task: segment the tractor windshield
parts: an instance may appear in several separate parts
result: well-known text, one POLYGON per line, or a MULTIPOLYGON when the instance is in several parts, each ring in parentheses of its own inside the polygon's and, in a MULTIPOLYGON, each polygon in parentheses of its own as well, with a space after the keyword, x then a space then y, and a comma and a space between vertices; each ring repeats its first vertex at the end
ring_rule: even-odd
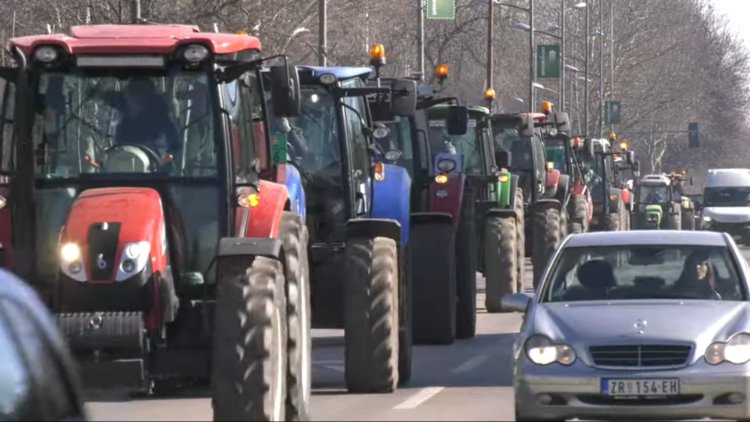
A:
POLYGON ((549 138, 544 141, 547 160, 548 162, 552 162, 555 168, 564 174, 568 174, 565 144, 566 140, 558 138, 549 138))
POLYGON ((467 131, 464 135, 450 135, 447 130, 446 123, 444 119, 438 120, 430 120, 429 124, 430 128, 430 142, 432 151, 436 152, 453 153, 463 156, 464 172, 469 175, 481 175, 483 170, 482 165, 480 134, 476 119, 469 119, 467 131))
POLYGON ((641 185, 639 193, 641 202, 653 204, 664 203, 668 201, 668 191, 667 186, 661 185, 641 185))
POLYGON ((133 71, 119 69, 93 72, 76 69, 63 73, 41 73, 34 100, 33 140, 36 160, 35 171, 37 179, 72 179, 84 174, 121 173, 140 174, 154 173, 169 177, 213 178, 218 175, 216 144, 214 134, 215 116, 209 89, 209 74, 202 72, 133 71))
POLYGON ((710 207, 716 206, 723 207, 745 207, 750 206, 750 187, 711 187, 705 189, 705 206, 710 207))
POLYGON ((496 148, 502 148, 511 153, 511 166, 514 170, 527 171, 531 171, 534 169, 531 143, 525 138, 521 136, 515 124, 494 123, 493 126, 494 143, 496 148))
POLYGON ((402 153, 399 159, 395 164, 405 168, 411 177, 413 177, 414 161, 412 146, 412 138, 411 123, 408 118, 403 118, 399 116, 394 116, 396 120, 383 122, 389 130, 389 135, 376 141, 385 152, 393 150, 397 150, 402 153))
POLYGON ((592 196, 592 200, 596 203, 601 203, 604 199, 604 195, 605 191, 603 187, 605 178, 605 170, 603 161, 599 155, 592 158, 583 160, 582 161, 582 170, 585 183, 591 192, 592 196))

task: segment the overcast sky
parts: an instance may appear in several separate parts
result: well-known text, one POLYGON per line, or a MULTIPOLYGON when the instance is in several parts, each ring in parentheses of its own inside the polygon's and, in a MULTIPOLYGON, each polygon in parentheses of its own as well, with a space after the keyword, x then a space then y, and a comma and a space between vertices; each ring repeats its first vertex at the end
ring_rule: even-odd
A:
POLYGON ((718 12, 727 16, 730 24, 734 30, 744 41, 745 46, 750 50, 750 25, 747 25, 747 18, 750 13, 750 1, 746 0, 712 0, 718 12))

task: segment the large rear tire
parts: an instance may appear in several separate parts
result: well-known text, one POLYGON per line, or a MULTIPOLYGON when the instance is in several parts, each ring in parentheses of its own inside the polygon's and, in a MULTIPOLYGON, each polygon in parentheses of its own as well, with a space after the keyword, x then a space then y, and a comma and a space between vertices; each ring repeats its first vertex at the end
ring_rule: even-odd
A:
POLYGON ((286 414, 287 420, 296 421, 309 420, 309 408, 311 389, 311 341, 309 267, 307 253, 308 235, 306 226, 301 217, 290 212, 283 212, 280 231, 284 249, 287 303, 288 339, 288 368, 286 414))
POLYGON ((525 209, 523 201, 524 197, 521 188, 516 189, 516 200, 515 204, 516 216, 516 225, 517 251, 518 255, 517 260, 517 269, 518 273, 517 280, 518 285, 516 290, 520 292, 524 290, 525 276, 526 241, 525 238, 525 209))
POLYGON ((695 221, 694 212, 691 208, 690 210, 684 210, 682 218, 682 230, 694 231, 696 226, 695 221))
POLYGON ((418 224, 412 226, 410 235, 413 248, 413 318, 414 340, 415 344, 453 344, 456 334, 456 324, 455 247, 454 228, 452 224, 418 224))
POLYGON ((620 213, 613 213, 607 215, 605 222, 605 230, 611 232, 620 231, 620 213))
POLYGON ((475 195, 471 188, 467 187, 464 192, 461 214, 458 230, 456 246, 456 252, 457 256, 456 263, 457 274, 456 279, 457 296, 456 325, 456 337, 460 339, 474 337, 476 330, 476 285, 477 255, 478 249, 477 245, 475 195))
POLYGON ((399 304, 400 313, 399 320, 401 324, 399 328, 399 358, 398 362, 399 374, 399 386, 408 383, 411 378, 412 368, 413 328, 413 282, 411 278, 411 243, 406 249, 404 255, 404 261, 400 268, 402 269, 403 281, 402 287, 399 290, 402 296, 399 304))
POLYGON ((488 216, 486 220, 484 239, 484 252, 487 271, 485 276, 486 284, 485 307, 489 313, 496 313, 503 312, 501 302, 504 295, 517 292, 518 284, 518 253, 517 249, 518 245, 517 237, 516 222, 514 217, 506 217, 488 216))
POLYGON ((398 303, 399 258, 396 242, 390 238, 376 237, 374 238, 354 238, 347 241, 345 252, 345 285, 345 377, 348 390, 353 393, 374 393, 393 392, 399 383, 398 362, 399 316, 398 303))
POLYGON ((263 257, 256 257, 248 269, 246 258, 225 259, 218 267, 215 315, 213 327, 213 343, 211 376, 212 392, 212 403, 215 421, 240 421, 247 420, 270 421, 282 421, 286 419, 285 411, 287 371, 286 346, 286 306, 283 267, 279 261, 263 257))
POLYGON ((533 230, 533 245, 534 251, 532 259, 533 265, 533 286, 536 291, 541 279, 541 277, 549 259, 560 244, 560 213, 557 208, 549 207, 535 210, 532 217, 533 230))

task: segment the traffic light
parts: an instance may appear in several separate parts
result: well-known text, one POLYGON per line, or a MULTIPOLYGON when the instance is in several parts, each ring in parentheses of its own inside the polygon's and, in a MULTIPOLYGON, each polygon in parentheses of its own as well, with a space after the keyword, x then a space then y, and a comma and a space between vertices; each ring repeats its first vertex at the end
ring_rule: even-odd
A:
POLYGON ((689 138, 689 148, 700 148, 700 131, 699 124, 694 122, 690 122, 688 130, 689 138))

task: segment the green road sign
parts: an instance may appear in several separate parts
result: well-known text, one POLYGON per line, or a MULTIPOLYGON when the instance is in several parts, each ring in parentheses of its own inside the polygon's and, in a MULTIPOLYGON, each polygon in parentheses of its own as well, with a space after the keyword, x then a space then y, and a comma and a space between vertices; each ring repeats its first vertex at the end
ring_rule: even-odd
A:
POLYGON ((537 48, 537 78, 560 78, 560 45, 539 45, 537 48))
POLYGON ((456 9, 455 0, 426 0, 426 15, 427 19, 431 19, 454 20, 456 9))
POLYGON ((614 101, 608 101, 605 105, 605 124, 621 124, 621 106, 620 102, 614 101))

